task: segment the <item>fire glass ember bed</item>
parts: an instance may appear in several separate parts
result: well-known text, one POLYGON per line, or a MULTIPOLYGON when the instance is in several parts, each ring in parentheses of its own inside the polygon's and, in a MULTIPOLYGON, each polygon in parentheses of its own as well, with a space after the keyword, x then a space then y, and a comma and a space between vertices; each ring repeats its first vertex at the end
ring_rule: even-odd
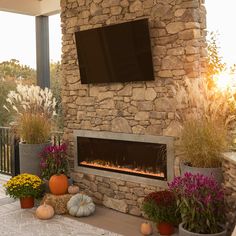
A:
POLYGON ((141 142, 126 141, 107 139, 93 138, 81 137, 77 137, 78 153, 78 165, 81 166, 98 169, 127 174, 152 178, 163 180, 167 180, 167 148, 166 144, 162 144, 141 142))

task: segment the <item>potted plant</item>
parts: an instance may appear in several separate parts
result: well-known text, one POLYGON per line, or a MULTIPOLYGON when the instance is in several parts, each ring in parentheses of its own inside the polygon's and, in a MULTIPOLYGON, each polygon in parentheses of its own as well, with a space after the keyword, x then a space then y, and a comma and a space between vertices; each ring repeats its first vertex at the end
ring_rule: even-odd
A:
POLYGON ((168 191, 159 191, 157 192, 153 192, 147 195, 144 200, 143 202, 142 209, 144 213, 149 219, 157 224, 157 228, 160 234, 163 235, 170 235, 174 233, 174 226, 176 226, 179 222, 179 215, 177 211, 177 207, 175 195, 172 192, 168 191))
POLYGON ((34 86, 22 85, 18 84, 16 90, 17 91, 10 91, 8 95, 6 100, 8 105, 4 107, 15 115, 15 121, 13 127, 16 134, 20 139, 19 149, 20 169, 20 173, 30 173, 38 175, 40 174, 39 161, 38 155, 42 150, 45 146, 49 144, 50 135, 51 127, 53 123, 53 119, 56 113, 55 112, 56 102, 52 95, 52 92, 48 88, 42 89, 38 86, 34 86))
POLYGON ((67 156, 67 145, 64 143, 60 145, 54 145, 46 146, 40 155, 40 162, 41 174, 42 178, 43 178, 49 181, 49 185, 50 191, 54 194, 58 195, 66 193, 68 188, 68 180, 67 176, 69 168, 67 156))
POLYGON ((198 173, 203 174, 207 176, 213 176, 220 184, 223 180, 223 176, 221 168, 222 156, 227 147, 227 135, 226 128, 218 123, 210 121, 204 119, 194 120, 194 119, 184 123, 180 139, 180 143, 179 148, 184 152, 183 158, 183 162, 181 162, 181 173, 190 172, 194 174, 198 173))
POLYGON ((32 208, 34 205, 34 199, 40 198, 42 196, 43 188, 43 182, 38 176, 30 174, 25 173, 16 176, 12 178, 5 184, 4 185, 7 196, 8 195, 13 198, 19 198, 20 200, 21 208, 32 208))
POLYGON ((169 188, 175 195, 177 199, 177 203, 178 209, 181 214, 182 222, 179 226, 179 236, 198 236, 207 235, 222 236, 226 235, 225 225, 224 204, 224 197, 223 190, 214 178, 205 176, 200 174, 185 173, 184 176, 179 177, 175 177, 173 181, 169 183, 169 188))
POLYGON ((179 152, 181 155, 181 164, 180 168, 182 173, 189 172, 196 173, 200 173, 208 176, 213 175, 220 183, 222 180, 221 161, 223 152, 227 149, 229 138, 227 134, 227 131, 232 123, 236 118, 235 113, 236 107, 232 93, 219 91, 213 83, 210 84, 206 79, 200 78, 202 79, 190 80, 186 80, 184 85, 177 85, 172 89, 177 102, 175 116, 180 128, 180 133, 179 152))

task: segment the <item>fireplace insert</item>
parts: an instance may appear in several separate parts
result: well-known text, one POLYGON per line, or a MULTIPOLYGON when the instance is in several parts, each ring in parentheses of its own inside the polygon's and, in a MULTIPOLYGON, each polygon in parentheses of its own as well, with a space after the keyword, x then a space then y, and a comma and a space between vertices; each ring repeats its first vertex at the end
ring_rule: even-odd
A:
POLYGON ((106 139, 82 137, 77 137, 78 163, 79 166, 104 170, 145 177, 159 179, 163 180, 167 180, 167 148, 166 144, 151 143, 131 141, 116 140, 110 139, 106 139))

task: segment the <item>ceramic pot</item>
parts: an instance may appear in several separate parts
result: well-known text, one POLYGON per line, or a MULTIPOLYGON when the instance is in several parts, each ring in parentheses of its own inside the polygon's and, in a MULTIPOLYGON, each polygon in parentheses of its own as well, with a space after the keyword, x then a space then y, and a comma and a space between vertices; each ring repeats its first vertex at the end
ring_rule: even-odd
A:
POLYGON ((184 173, 189 172, 192 174, 196 174, 198 173, 203 175, 206 176, 215 178, 215 179, 220 185, 223 181, 223 175, 222 168, 201 168, 189 166, 181 162, 180 167, 181 174, 183 177, 184 173))
POLYGON ((58 175, 55 175, 51 176, 50 180, 49 181, 49 188, 51 193, 55 195, 62 195, 67 193, 68 187, 68 179, 66 175, 62 174, 58 175))
POLYGON ((175 230, 173 225, 170 223, 164 222, 160 222, 162 223, 157 224, 157 228, 159 232, 160 235, 171 235, 173 234, 175 230))
POLYGON ((24 197, 20 198, 20 204, 22 209, 33 208, 34 206, 34 197, 30 196, 26 197, 24 197))
POLYGON ((41 175, 40 166, 40 160, 39 155, 48 144, 49 146, 49 143, 37 144, 31 144, 19 143, 19 151, 20 169, 20 173, 26 173, 33 174, 39 176, 41 175))
POLYGON ((204 234, 194 233, 187 230, 183 228, 183 224, 182 222, 179 226, 179 236, 226 236, 226 230, 223 230, 222 232, 214 234, 204 234))

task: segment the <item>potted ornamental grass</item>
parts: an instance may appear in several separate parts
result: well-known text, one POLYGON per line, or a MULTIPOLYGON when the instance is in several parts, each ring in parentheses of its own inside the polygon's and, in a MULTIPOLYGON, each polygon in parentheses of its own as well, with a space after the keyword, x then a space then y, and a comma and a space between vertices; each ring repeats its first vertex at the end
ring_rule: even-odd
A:
POLYGON ((52 92, 48 88, 42 89, 38 86, 31 85, 31 86, 18 84, 16 90, 17 91, 10 91, 6 99, 7 105, 4 107, 8 110, 14 115, 15 119, 13 125, 13 129, 16 135, 20 139, 19 148, 20 169, 20 173, 30 173, 40 175, 39 160, 38 156, 45 146, 49 145, 50 135, 51 129, 53 125, 53 120, 56 114, 55 111, 56 103, 55 98, 53 98, 52 92))
POLYGON ((179 177, 175 177, 173 181, 169 183, 169 188, 175 195, 177 199, 177 203, 178 209, 181 215, 182 221, 179 226, 179 236, 198 236, 207 235, 222 236, 226 235, 225 224, 225 215, 224 196, 222 187, 220 186, 214 178, 199 174, 193 174, 186 172, 183 176, 179 177))
POLYGON ((175 229, 174 227, 180 222, 180 216, 177 210, 177 207, 175 195, 171 192, 166 190, 164 191, 152 192, 146 196, 143 202, 142 209, 144 213, 148 218, 150 220, 154 222, 157 226, 158 231, 162 235, 170 235, 174 233, 175 229))
POLYGON ((19 198, 20 200, 21 208, 32 208, 34 205, 34 199, 37 199, 42 197, 43 189, 43 182, 38 176, 30 174, 25 173, 16 176, 10 179, 4 186, 6 193, 6 194, 15 199, 19 198))
POLYGON ((184 154, 183 161, 181 164, 181 173, 189 172, 193 173, 199 173, 203 174, 207 176, 214 176, 219 183, 223 182, 223 177, 221 167, 222 160, 222 156, 223 152, 227 149, 227 132, 225 127, 221 124, 204 119, 194 120, 194 119, 184 123, 180 138, 180 147, 184 154))
POLYGON ((178 123, 180 132, 179 133, 180 141, 178 146, 181 157, 181 165, 180 167, 181 173, 189 172, 196 173, 200 173, 209 176, 213 175, 221 183, 223 178, 221 167, 222 159, 222 154, 227 150, 230 138, 227 132, 235 120, 236 103, 234 101, 233 94, 227 91, 223 92, 218 90, 212 83, 210 85, 208 79, 200 78, 202 79, 190 80, 186 80, 184 85, 177 85, 172 89, 177 102, 175 115, 178 123))
POLYGON ((50 190, 53 194, 58 195, 64 194, 67 192, 68 186, 69 185, 67 175, 69 170, 69 166, 67 156, 67 146, 64 142, 60 145, 52 145, 46 146, 40 154, 40 164, 41 174, 42 178, 46 180, 46 182, 48 181, 50 190))

